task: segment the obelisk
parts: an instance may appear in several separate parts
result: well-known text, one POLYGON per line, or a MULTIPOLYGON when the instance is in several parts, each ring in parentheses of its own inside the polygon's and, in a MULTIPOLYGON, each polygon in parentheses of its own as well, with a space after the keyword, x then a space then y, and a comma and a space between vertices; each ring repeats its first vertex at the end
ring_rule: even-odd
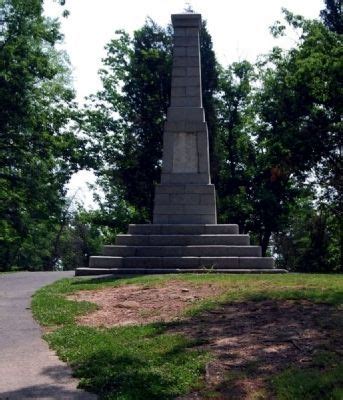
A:
POLYGON ((208 132, 202 101, 200 47, 199 36, 201 24, 201 15, 192 13, 171 15, 174 32, 173 62, 170 105, 164 129, 163 142, 163 154, 161 184, 156 186, 153 218, 153 224, 216 224, 215 188, 210 182, 208 132))
POLYGON ((202 103, 199 33, 202 17, 198 14, 177 14, 172 16, 174 31, 174 44, 171 95, 171 99, 164 131, 163 156, 161 183, 156 186, 153 220, 153 224, 130 224, 128 234, 117 234, 114 245, 105 245, 101 254, 90 258, 89 268, 77 268, 76 275, 102 274, 143 274, 197 272, 246 273, 257 272, 278 273, 287 271, 274 268, 274 260, 270 257, 261 257, 261 247, 250 245, 249 234, 239 234, 238 224, 216 224, 215 188, 210 182, 208 132, 202 103))

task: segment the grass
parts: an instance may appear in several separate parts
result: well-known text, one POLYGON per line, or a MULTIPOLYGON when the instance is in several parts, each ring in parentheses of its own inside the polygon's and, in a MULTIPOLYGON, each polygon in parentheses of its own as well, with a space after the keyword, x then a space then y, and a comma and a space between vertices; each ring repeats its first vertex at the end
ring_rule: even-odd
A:
POLYGON ((76 376, 81 379, 81 387, 100 394, 100 398, 111 399, 168 399, 185 392, 191 387, 200 383, 200 377, 207 359, 208 355, 191 348, 196 345, 181 335, 165 334, 162 326, 153 325, 126 327, 114 329, 100 330, 84 327, 67 326, 46 337, 49 343, 58 351, 58 355, 64 360, 70 362, 75 368, 76 376))
MULTIPOLYGON (((63 360, 71 364, 75 374, 80 380, 80 386, 99 395, 100 399, 140 400, 147 399, 171 399, 201 387, 204 368, 211 356, 206 353, 198 351, 198 344, 182 335, 178 335, 168 332, 168 324, 153 324, 105 329, 78 326, 75 322, 76 317, 96 309, 96 305, 86 302, 78 302, 67 300, 65 296, 80 290, 97 289, 122 285, 139 284, 149 287, 162 284, 170 280, 179 280, 181 285, 186 285, 188 281, 197 284, 212 283, 223 287, 225 293, 215 299, 200 301, 185 313, 190 317, 217 306, 218 304, 232 301, 272 299, 307 299, 315 302, 332 304, 337 307, 343 303, 343 275, 314 275, 306 274, 270 275, 222 275, 209 273, 200 275, 176 275, 146 276, 124 279, 107 278, 103 279, 64 279, 41 289, 34 295, 31 306, 35 317, 42 325, 54 329, 44 337, 63 360)), ((318 358, 318 362, 307 369, 288 368, 277 376, 271 377, 271 386, 278 400, 315 399, 337 399, 342 397, 340 376, 342 371, 337 358, 328 351, 326 358, 322 356, 318 358)), ((263 398, 262 394, 257 398, 263 398)))
POLYGON ((339 400, 343 399, 343 364, 335 354, 331 352, 321 352, 315 359, 311 367, 307 369, 288 368, 280 374, 272 379, 272 384, 279 400, 312 400, 316 399, 327 400, 339 400))
MULTIPOLYGON (((270 377, 269 382, 270 387, 274 395, 272 399, 283 400, 339 400, 343 399, 343 365, 342 361, 335 353, 328 351, 321 351, 316 356, 310 367, 306 368, 287 367, 285 370, 278 374, 270 377)), ((227 374, 226 381, 233 386, 237 380, 248 378, 254 374, 254 371, 248 371, 249 366, 243 371, 233 371, 227 374)), ((260 389, 254 393, 252 400, 265 400, 270 399, 270 392, 260 389)))

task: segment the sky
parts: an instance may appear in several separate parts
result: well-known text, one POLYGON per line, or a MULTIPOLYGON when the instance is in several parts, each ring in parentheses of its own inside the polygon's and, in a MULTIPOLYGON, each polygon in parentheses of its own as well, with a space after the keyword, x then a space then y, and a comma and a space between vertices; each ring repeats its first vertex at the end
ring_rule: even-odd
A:
MULTIPOLYGON (((60 47, 68 53, 72 67, 73 81, 79 103, 82 104, 84 97, 101 89, 101 84, 97 73, 101 66, 101 60, 105 55, 104 47, 115 35, 116 30, 123 29, 130 33, 142 26, 147 17, 151 17, 154 21, 163 26, 170 23, 170 14, 183 12, 184 8, 188 4, 207 21, 208 30, 212 37, 213 45, 218 61, 224 65, 244 59, 254 62, 257 56, 268 52, 273 46, 278 45, 284 48, 288 48, 294 43, 295 37, 291 36, 277 41, 270 35, 269 28, 276 20, 282 20, 281 8, 286 8, 294 13, 302 15, 307 18, 318 18, 320 10, 324 8, 324 0, 188 0, 72 0, 66 0, 66 5, 70 13, 69 18, 61 18, 61 30, 64 35, 64 42, 60 47)), ((95 179, 93 174, 89 171, 82 171, 73 176, 69 186, 69 193, 73 194, 76 190, 78 200, 84 202, 85 208, 94 207, 91 194, 87 187, 87 183, 94 183, 95 179)), ((53 0, 45 0, 45 14, 52 17, 61 17, 62 8, 53 0)))

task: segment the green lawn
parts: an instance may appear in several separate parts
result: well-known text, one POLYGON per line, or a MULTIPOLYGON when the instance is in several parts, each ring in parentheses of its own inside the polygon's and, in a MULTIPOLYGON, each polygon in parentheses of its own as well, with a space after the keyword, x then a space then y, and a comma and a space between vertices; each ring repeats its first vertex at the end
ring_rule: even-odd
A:
MULTIPOLYGON (((143 284, 147 286, 160 285, 171 279, 197 283, 208 282, 222 286, 225 293, 214 299, 201 301, 188 310, 186 317, 191 318, 220 304, 234 301, 274 299, 307 299, 314 302, 332 304, 335 308, 343 306, 343 275, 333 275, 290 274, 284 275, 222 275, 209 273, 200 275, 175 275, 147 276, 125 279, 65 279, 40 289, 33 298, 32 307, 35 318, 43 325, 53 330, 44 337, 57 354, 72 366, 75 376, 79 378, 81 387, 98 394, 100 399, 138 400, 143 399, 171 399, 194 390, 202 390, 205 365, 214 356, 198 349, 199 343, 182 335, 168 332, 171 324, 150 324, 143 326, 132 326, 107 329, 86 327, 76 325, 75 318, 95 309, 96 305, 85 302, 77 302, 65 299, 66 295, 81 290, 133 284, 143 284)), ((342 355, 327 349, 316 356, 311 366, 301 369, 286 365, 284 371, 276 376, 270 377, 270 389, 275 397, 280 400, 329 399, 342 399, 342 355)), ((268 399, 269 393, 256 393, 255 399, 268 399)), ((208 392, 208 398, 216 399, 216 393, 208 392)))

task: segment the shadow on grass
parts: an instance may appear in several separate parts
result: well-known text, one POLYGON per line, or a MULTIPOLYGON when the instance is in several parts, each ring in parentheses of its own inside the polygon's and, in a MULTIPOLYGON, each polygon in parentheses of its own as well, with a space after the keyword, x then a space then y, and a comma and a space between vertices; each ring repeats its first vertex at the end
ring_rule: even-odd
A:
POLYGON ((341 399, 343 383, 343 353, 342 340, 343 322, 340 310, 327 304, 314 304, 307 300, 264 299, 264 296, 258 296, 254 300, 222 304, 214 309, 205 311, 188 319, 173 327, 172 332, 183 334, 201 344, 200 349, 211 352, 215 358, 206 366, 206 388, 197 396, 202 399, 208 391, 215 398, 236 400, 255 398, 264 399, 275 398, 285 400, 341 399))
POLYGON ((287 400, 301 399, 302 400, 341 400, 343 397, 343 362, 339 365, 336 361, 333 366, 329 364, 325 366, 306 369, 289 368, 273 379, 273 383, 276 393, 278 399, 287 400))
POLYGON ((46 336, 47 340, 63 359, 68 360, 73 368, 75 376, 80 379, 80 386, 85 389, 99 394, 100 398, 128 400, 151 399, 171 399, 192 389, 199 381, 208 357, 205 353, 194 348, 194 341, 187 339, 182 335, 164 333, 165 325, 154 324, 145 326, 125 327, 107 330, 98 330, 87 327, 66 327, 46 336))
POLYGON ((138 357, 122 356, 111 356, 106 352, 96 353, 96 357, 92 357, 84 362, 75 375, 82 377, 81 385, 90 390, 96 390, 101 397, 112 393, 116 398, 131 399, 163 399, 172 398, 176 393, 173 387, 174 385, 173 379, 164 374, 162 370, 152 368, 145 361, 138 357))

